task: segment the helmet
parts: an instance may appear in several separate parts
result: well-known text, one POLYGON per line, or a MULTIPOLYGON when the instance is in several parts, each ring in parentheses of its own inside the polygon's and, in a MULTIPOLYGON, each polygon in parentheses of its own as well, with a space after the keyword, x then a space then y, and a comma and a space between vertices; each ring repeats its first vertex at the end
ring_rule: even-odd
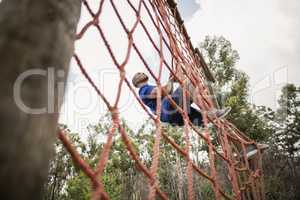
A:
POLYGON ((148 76, 144 73, 139 72, 137 73, 136 73, 132 79, 132 82, 135 87, 138 87, 139 84, 143 82, 148 81, 148 76))

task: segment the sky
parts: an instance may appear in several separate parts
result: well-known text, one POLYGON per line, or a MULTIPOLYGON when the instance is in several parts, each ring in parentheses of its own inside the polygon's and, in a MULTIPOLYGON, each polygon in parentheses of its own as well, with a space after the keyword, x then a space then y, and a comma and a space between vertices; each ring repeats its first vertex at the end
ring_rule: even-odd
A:
POLYGON ((279 0, 245 0, 241 1, 237 0, 181 0, 179 3, 179 9, 183 15, 186 27, 195 46, 200 43, 206 35, 210 35, 223 36, 229 40, 240 55, 240 61, 236 66, 250 76, 250 101, 258 105, 265 105, 274 109, 277 105, 276 102, 280 92, 280 88, 286 83, 291 83, 300 84, 299 73, 300 75, 300 58, 299 54, 300 50, 300 1, 294 0, 289 0, 285 1, 279 0))
MULTIPOLYGON (((299 65, 300 59, 299 55, 300 41, 299 36, 300 20, 300 5, 299 1, 293 0, 284 1, 280 0, 245 0, 241 1, 235 0, 178 0, 178 7, 184 19, 187 30, 195 47, 208 35, 223 36, 229 40, 240 55, 240 61, 236 66, 250 76, 250 101, 258 105, 265 105, 276 109, 276 100, 282 86, 289 81, 300 85, 299 77, 300 71, 299 65)), ((96 94, 84 78, 73 60, 72 60, 60 122, 68 125, 71 130, 83 133, 88 125, 97 123, 107 110, 102 101, 96 94)), ((75 51, 80 57, 85 67, 109 101, 113 103, 116 97, 117 85, 119 78, 119 72, 114 65, 97 31, 93 27, 86 32, 83 38, 76 43, 75 51)), ((103 12, 100 18, 100 24, 118 61, 122 61, 125 57, 128 43, 127 37, 116 18, 109 3, 104 3, 103 12)), ((125 118, 133 129, 137 129, 148 117, 138 104, 126 86, 122 88, 121 100, 119 105, 121 117, 125 118)), ((134 38, 143 55, 153 71, 158 74, 159 57, 154 51, 139 25, 134 34, 134 38)), ((127 78, 131 78, 135 72, 142 71, 148 73, 136 53, 132 52, 126 68, 127 78)), ((115 1, 121 14, 125 19, 125 25, 132 26, 136 17, 129 7, 121 1, 115 1)), ((150 18, 142 17, 156 44, 159 45, 158 35, 154 27, 150 25, 150 18)), ((79 30, 90 18, 84 8, 79 25, 79 30)), ((89 1, 95 11, 99 1, 89 1)), ((163 82, 167 77, 167 72, 163 71, 163 82)), ((164 56, 169 59, 169 55, 164 56)))

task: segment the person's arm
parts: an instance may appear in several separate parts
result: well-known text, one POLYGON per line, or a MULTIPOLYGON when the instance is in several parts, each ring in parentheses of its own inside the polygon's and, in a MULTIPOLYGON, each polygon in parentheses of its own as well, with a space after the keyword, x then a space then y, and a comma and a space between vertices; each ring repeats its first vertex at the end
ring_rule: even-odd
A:
MULTIPOLYGON (((172 77, 170 77, 169 82, 168 80, 167 84, 162 87, 162 97, 166 97, 165 96, 172 93, 173 92, 173 88, 174 78, 172 77)), ((156 87, 151 91, 151 95, 150 93, 149 98, 153 98, 153 99, 157 97, 158 87, 156 87)))

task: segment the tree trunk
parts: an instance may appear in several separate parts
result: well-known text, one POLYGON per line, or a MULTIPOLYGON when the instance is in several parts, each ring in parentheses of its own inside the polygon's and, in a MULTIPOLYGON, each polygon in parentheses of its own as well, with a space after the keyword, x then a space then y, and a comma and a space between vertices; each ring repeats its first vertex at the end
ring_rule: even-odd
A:
POLYGON ((52 156, 53 142, 56 135, 57 122, 61 99, 58 90, 57 83, 65 81, 62 71, 67 72, 70 60, 73 53, 76 28, 80 13, 81 0, 3 0, 0 4, 0 115, 0 188, 1 199, 10 200, 38 200, 42 199, 43 184, 47 177, 49 160, 52 156), (34 113, 23 105, 32 108, 46 108, 34 113), (23 74, 24 82, 20 75, 24 72, 28 73, 23 74), (20 93, 16 88, 20 86, 20 93), (34 71, 31 69, 40 69, 34 71))

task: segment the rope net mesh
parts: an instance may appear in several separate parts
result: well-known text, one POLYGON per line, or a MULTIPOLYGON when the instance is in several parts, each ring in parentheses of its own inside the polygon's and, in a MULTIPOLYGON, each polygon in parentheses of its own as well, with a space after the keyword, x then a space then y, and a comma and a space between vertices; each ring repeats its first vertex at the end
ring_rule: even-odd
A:
POLYGON ((95 46, 98 41, 103 44, 99 50, 99 56, 101 60, 110 60, 112 64, 119 71, 119 80, 116 84, 116 97, 113 101, 109 100, 92 78, 86 67, 88 61, 81 58, 80 49, 76 49, 73 60, 79 68, 82 74, 87 80, 110 112, 112 117, 112 125, 108 133, 104 147, 100 154, 100 161, 95 169, 82 159, 80 154, 72 144, 63 130, 59 131, 58 136, 72 157, 75 162, 91 181, 92 185, 92 199, 109 199, 109 196, 105 190, 101 179, 107 163, 115 134, 119 132, 128 152, 128 159, 133 159, 139 171, 147 177, 149 188, 148 199, 169 199, 165 192, 161 190, 158 180, 158 171, 160 151, 160 144, 163 140, 170 145, 186 160, 187 166, 186 170, 188 187, 188 199, 194 199, 193 184, 193 176, 200 176, 210 182, 217 199, 263 199, 263 191, 261 161, 261 153, 259 152, 255 159, 250 162, 246 156, 247 145, 256 144, 242 133, 232 124, 224 119, 211 120, 206 111, 213 109, 217 106, 213 99, 208 84, 208 80, 212 81, 213 77, 207 71, 207 67, 199 51, 193 47, 177 8, 174 0, 125 0, 121 1, 101 0, 94 3, 83 0, 83 8, 90 16, 79 30, 77 36, 77 42, 83 40, 90 29, 96 30, 95 46), (200 130, 189 120, 186 105, 183 109, 177 105, 168 94, 167 98, 181 114, 184 120, 183 134, 185 141, 185 148, 177 144, 173 138, 166 133, 160 120, 160 114, 154 115, 145 107, 132 85, 127 72, 132 70, 131 59, 133 55, 156 83, 158 88, 157 101, 157 113, 160 113, 161 98, 163 90, 162 84, 163 72, 166 71, 176 77, 184 92, 184 102, 189 94, 183 83, 188 79, 196 88, 195 103, 203 112, 204 128, 200 130), (155 139, 153 147, 152 164, 148 169, 134 148, 131 140, 121 122, 119 112, 119 105, 124 86, 131 92, 142 109, 154 122, 156 129, 154 137, 155 139), (208 148, 209 167, 208 171, 203 169, 194 162, 190 153, 192 132, 205 142, 208 148), (111 23, 109 18, 115 18, 119 26, 117 33, 124 36, 121 41, 114 41, 109 38, 111 33, 104 29, 103 24, 111 23), (227 168, 227 174, 231 187, 231 191, 225 191, 219 178, 223 174, 219 174, 216 164, 216 160, 221 160, 227 168), (221 147, 213 145, 208 124, 212 124, 216 128, 218 141, 221 147), (153 65, 147 59, 147 52, 155 53, 157 70, 153 70, 153 65), (141 33, 148 39, 142 42, 149 43, 145 53, 145 47, 138 42, 141 33), (125 45, 124 51, 114 48, 112 44, 116 42, 125 45), (126 12, 132 13, 130 17, 122 13, 121 7, 126 8, 126 12), (108 18, 103 15, 108 6, 110 10, 108 18), (107 54, 100 54, 104 50, 107 54))

